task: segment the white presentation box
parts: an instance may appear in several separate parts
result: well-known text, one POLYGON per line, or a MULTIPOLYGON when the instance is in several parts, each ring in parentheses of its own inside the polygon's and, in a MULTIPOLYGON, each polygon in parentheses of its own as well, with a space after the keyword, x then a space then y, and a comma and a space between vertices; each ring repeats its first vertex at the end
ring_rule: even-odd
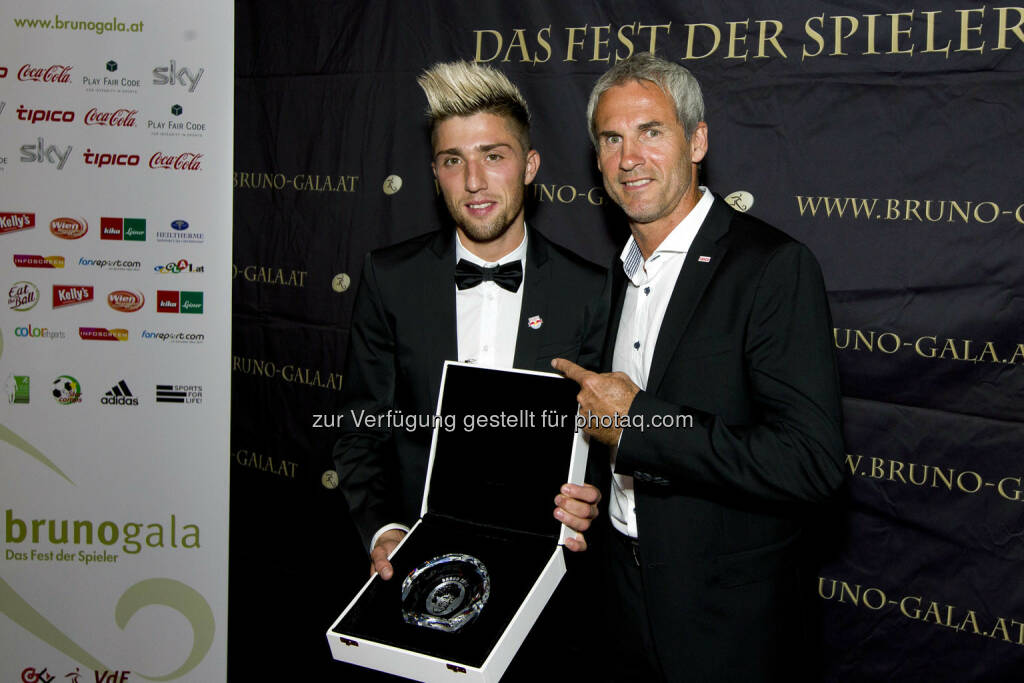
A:
POLYGON ((334 659, 421 681, 498 682, 566 571, 563 542, 572 531, 553 518, 554 498, 564 482, 583 483, 588 445, 576 428, 576 383, 552 373, 487 368, 448 361, 444 368, 420 518, 390 557, 396 574, 387 582, 375 576, 366 583, 326 633, 334 659), (402 616, 401 593, 403 578, 426 561, 450 553, 470 554, 484 563, 490 576, 491 594, 479 617, 456 632, 446 632, 406 623, 402 616))

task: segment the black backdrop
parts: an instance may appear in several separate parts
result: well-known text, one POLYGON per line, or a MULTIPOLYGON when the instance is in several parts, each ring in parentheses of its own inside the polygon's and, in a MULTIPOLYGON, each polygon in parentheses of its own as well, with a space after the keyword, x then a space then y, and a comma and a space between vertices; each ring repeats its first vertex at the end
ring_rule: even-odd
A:
POLYGON ((602 191, 584 126, 585 97, 597 75, 632 50, 649 50, 690 67, 705 86, 711 145, 702 178, 712 189, 809 244, 821 262, 830 294, 844 394, 850 497, 814 591, 824 612, 827 680, 1008 680, 1024 671, 1024 591, 1019 578, 1024 556, 1024 266, 1024 158, 1024 7, 935 0, 929 3, 693 1, 467 2, 463 1, 286 3, 258 0, 236 3, 236 78, 233 383, 229 667, 231 680, 362 680, 371 676, 331 660, 324 633, 365 577, 368 568, 337 488, 330 457, 334 430, 314 426, 315 416, 335 413, 359 264, 367 251, 431 229, 444 215, 429 168, 429 147, 415 75, 432 62, 454 59, 482 60, 506 71, 522 87, 534 113, 534 144, 543 158, 529 206, 528 223, 598 263, 607 264, 626 238, 622 219, 602 191))

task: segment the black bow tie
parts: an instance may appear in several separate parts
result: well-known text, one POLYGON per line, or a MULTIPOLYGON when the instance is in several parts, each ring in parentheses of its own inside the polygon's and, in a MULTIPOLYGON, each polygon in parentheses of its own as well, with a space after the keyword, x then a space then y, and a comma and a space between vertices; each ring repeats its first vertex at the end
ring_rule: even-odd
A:
POLYGON ((458 289, 462 290, 474 287, 485 281, 492 281, 500 287, 510 292, 517 292, 523 278, 522 260, 517 260, 494 267, 482 267, 461 258, 456 264, 455 275, 455 281, 458 289))

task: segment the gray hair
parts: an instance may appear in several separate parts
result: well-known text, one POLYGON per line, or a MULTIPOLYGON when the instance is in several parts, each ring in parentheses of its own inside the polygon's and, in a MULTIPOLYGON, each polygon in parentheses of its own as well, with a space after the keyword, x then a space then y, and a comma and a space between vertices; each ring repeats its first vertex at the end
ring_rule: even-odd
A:
POLYGON ((510 120, 524 151, 530 148, 529 136, 530 116, 526 101, 520 91, 503 73, 489 66, 461 61, 434 64, 416 79, 427 98, 428 105, 426 113, 433 135, 438 124, 451 117, 465 117, 480 113, 489 113, 505 117, 510 120))
POLYGON ((682 123, 687 140, 689 140, 698 123, 704 120, 704 103, 699 83, 690 71, 684 67, 654 56, 649 53, 635 53, 628 58, 614 65, 598 79, 591 92, 587 107, 588 128, 591 140, 596 149, 598 144, 594 118, 598 101, 601 95, 611 88, 633 81, 648 81, 653 83, 674 100, 678 122, 682 123))

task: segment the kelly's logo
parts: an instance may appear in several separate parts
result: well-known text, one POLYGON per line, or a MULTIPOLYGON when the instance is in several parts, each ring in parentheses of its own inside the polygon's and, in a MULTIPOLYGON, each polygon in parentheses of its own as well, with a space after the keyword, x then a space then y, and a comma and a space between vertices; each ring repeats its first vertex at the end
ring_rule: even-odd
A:
POLYGON ((4 234, 15 231, 27 229, 35 227, 35 213, 17 212, 18 213, 9 212, 0 212, 0 234, 4 234))
POLYGON ((52 307, 54 309, 65 306, 89 301, 93 300, 94 287, 82 285, 58 285, 54 284, 52 291, 52 307))

